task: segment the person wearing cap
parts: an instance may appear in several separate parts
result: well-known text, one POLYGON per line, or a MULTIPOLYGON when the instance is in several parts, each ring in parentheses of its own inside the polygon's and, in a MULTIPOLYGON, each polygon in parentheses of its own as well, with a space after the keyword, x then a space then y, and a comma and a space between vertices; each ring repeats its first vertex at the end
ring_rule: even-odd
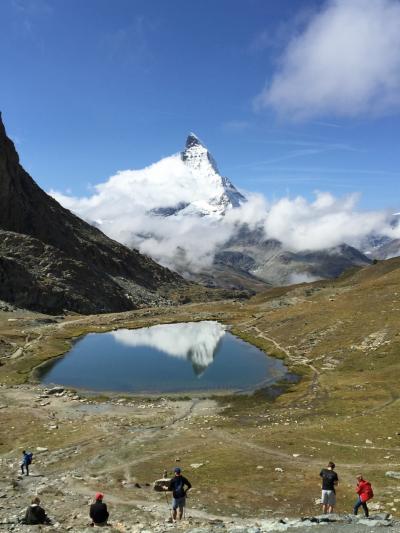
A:
POLYGON ((103 501, 104 495, 98 491, 95 496, 95 501, 90 507, 90 518, 93 520, 91 525, 99 527, 107 526, 107 522, 109 515, 107 509, 107 505, 103 501))
POLYGON ((172 515, 174 522, 177 518, 181 521, 183 514, 183 510, 185 506, 186 502, 186 498, 187 492, 191 489, 192 485, 181 473, 181 469, 177 466, 174 470, 174 477, 170 481, 167 490, 173 492, 173 496, 172 509, 173 513, 172 515))

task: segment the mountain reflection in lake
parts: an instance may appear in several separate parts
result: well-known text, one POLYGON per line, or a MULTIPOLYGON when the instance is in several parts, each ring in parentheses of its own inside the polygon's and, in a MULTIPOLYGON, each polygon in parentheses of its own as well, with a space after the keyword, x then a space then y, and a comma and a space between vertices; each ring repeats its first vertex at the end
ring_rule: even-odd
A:
POLYGON ((89 334, 75 344, 71 351, 51 365, 42 378, 43 383, 54 383, 95 390, 135 392, 180 392, 198 390, 251 390, 276 381, 285 375, 286 370, 281 361, 269 357, 262 351, 227 332, 225 326, 213 321, 159 325, 133 330, 124 329, 100 334, 89 334))
POLYGON ((226 328, 217 322, 210 322, 183 323, 176 324, 158 325, 148 328, 133 330, 126 329, 113 332, 111 334, 117 342, 133 347, 142 346, 149 346, 167 354, 167 355, 190 361, 196 375, 201 375, 206 368, 212 363, 220 341, 225 334, 226 328))

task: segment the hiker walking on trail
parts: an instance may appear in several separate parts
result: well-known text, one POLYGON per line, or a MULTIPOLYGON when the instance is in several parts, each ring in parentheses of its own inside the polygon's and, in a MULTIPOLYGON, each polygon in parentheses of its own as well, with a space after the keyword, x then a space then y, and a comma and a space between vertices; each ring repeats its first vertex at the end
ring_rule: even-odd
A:
POLYGON ((186 498, 187 492, 191 489, 192 485, 181 473, 181 469, 177 466, 174 470, 174 477, 171 479, 167 488, 168 491, 172 491, 173 495, 172 510, 172 517, 174 521, 178 518, 181 521, 183 514, 183 510, 185 506, 186 502, 186 498))
POLYGON ((102 527, 107 526, 107 522, 109 515, 107 508, 107 506, 103 501, 104 495, 98 491, 95 496, 95 501, 90 507, 90 517, 92 520, 92 526, 102 527))
POLYGON ((51 521, 46 514, 45 510, 40 506, 40 498, 36 496, 32 499, 32 502, 26 511, 25 516, 22 521, 22 523, 30 525, 43 524, 51 524, 51 521))
POLYGON ((32 460, 32 453, 28 453, 24 450, 23 449, 22 456, 22 461, 20 466, 21 468, 22 475, 24 475, 24 467, 26 471, 26 475, 29 476, 29 465, 31 464, 32 460))
POLYGON ((363 479, 362 473, 356 476, 357 482, 356 491, 358 495, 358 499, 354 507, 354 515, 357 515, 360 507, 362 507, 365 515, 365 517, 369 517, 369 512, 367 504, 367 501, 373 497, 373 492, 372 488, 371 483, 363 479))
POLYGON ((337 473, 334 470, 336 465, 332 462, 328 462, 327 468, 322 469, 320 473, 320 477, 322 478, 322 490, 321 501, 323 508, 323 513, 333 513, 336 502, 336 493, 335 489, 338 484, 339 480, 337 473))

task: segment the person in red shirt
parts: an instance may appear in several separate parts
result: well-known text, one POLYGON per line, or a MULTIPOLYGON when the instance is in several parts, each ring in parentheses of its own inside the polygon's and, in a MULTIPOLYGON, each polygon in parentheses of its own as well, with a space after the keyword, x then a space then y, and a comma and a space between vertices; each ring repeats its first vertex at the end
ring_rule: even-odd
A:
POLYGON ((368 481, 364 480, 362 474, 358 474, 356 477, 357 481, 356 491, 358 495, 358 499, 354 507, 354 515, 358 515, 358 509, 363 506, 364 513, 367 518, 369 516, 369 512, 368 507, 366 502, 372 498, 373 496, 372 486, 368 481))

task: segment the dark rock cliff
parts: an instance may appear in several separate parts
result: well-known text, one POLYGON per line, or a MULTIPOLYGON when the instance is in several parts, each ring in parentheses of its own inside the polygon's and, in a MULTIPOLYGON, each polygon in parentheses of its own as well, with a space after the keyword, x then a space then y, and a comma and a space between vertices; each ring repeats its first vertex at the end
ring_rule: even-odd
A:
POLYGON ((87 313, 122 311, 163 301, 157 291, 165 293, 170 289, 182 287, 185 283, 182 278, 135 250, 131 250, 105 236, 101 231, 85 222, 63 207, 40 188, 20 164, 18 155, 12 142, 7 136, 0 114, 0 231, 0 298, 24 307, 41 311, 58 313, 66 310, 87 313))

